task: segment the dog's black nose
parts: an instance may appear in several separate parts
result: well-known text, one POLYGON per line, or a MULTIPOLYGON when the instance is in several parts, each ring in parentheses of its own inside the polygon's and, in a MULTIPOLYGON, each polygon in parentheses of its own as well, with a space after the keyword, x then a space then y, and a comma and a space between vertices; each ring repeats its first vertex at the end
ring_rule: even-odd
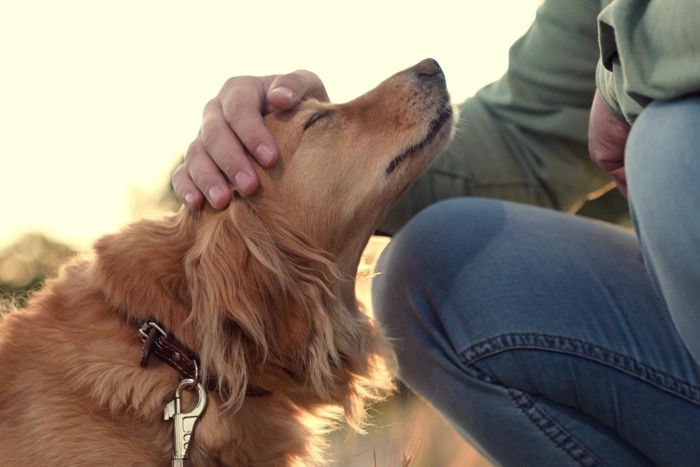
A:
POLYGON ((423 60, 416 65, 415 68, 416 73, 420 76, 435 76, 443 73, 437 61, 431 58, 423 60))

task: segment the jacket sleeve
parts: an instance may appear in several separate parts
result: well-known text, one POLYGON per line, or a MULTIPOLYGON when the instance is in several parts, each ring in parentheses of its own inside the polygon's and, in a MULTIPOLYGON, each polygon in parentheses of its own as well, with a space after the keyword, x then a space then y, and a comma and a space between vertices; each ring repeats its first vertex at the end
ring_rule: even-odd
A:
POLYGON ((573 210, 581 204, 588 194, 609 182, 609 178, 589 160, 587 145, 587 132, 590 109, 595 90, 595 76, 599 55, 597 28, 597 18, 601 8, 600 0, 546 0, 538 10, 535 21, 525 35, 510 48, 508 72, 499 80, 487 86, 461 104, 456 132, 446 151, 441 155, 390 211, 379 230, 392 235, 417 212, 430 204, 443 199, 460 196, 485 196, 518 201, 564 210, 573 210))
POLYGON ((608 5, 600 14, 599 20, 601 60, 597 72, 597 80, 601 95, 608 107, 621 118, 633 122, 644 107, 652 100, 670 100, 700 92, 700 2, 696 0, 616 0, 608 5))

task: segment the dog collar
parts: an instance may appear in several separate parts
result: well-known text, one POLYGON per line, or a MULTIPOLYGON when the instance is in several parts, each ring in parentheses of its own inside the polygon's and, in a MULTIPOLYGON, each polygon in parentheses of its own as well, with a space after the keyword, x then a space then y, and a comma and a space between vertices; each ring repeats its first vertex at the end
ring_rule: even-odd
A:
MULTIPOLYGON (((154 320, 146 320, 141 322, 138 332, 140 338, 143 343, 140 362, 141 367, 146 367, 151 355, 155 355, 174 369, 178 371, 182 379, 190 379, 196 382, 200 382, 199 365, 199 359, 196 353, 177 340, 174 336, 165 331, 164 326, 154 320)), ((248 384, 245 395, 256 397, 268 395, 270 391, 248 384)), ((201 382, 208 391, 215 391, 219 390, 217 379, 212 377, 208 377, 201 382)), ((230 392, 229 388, 224 387, 224 392, 230 392)))

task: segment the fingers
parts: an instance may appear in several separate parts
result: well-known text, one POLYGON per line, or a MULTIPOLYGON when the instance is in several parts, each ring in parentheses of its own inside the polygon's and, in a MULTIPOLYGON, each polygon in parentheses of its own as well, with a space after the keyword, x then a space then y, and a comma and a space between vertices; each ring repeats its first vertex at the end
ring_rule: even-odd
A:
POLYGON ((324 102, 330 100, 323 84, 319 77, 315 73, 305 70, 298 70, 292 73, 276 76, 270 84, 268 88, 267 96, 268 112, 290 109, 306 97, 311 97, 324 102))
MULTIPOLYGON (((213 99, 205 107, 201 129, 197 139, 189 149, 186 159, 191 175, 204 194, 208 195, 210 190, 224 189, 228 190, 225 179, 209 171, 221 172, 225 178, 231 181, 238 192, 246 196, 252 194, 257 187, 257 176, 241 140, 243 134, 250 132, 248 126, 263 134, 267 139, 267 143, 257 143, 255 152, 249 151, 264 165, 275 163, 268 145, 274 145, 274 140, 264 124, 258 110, 245 107, 233 117, 234 122, 228 124, 228 119, 224 112, 219 99, 213 99), (262 144, 267 144, 266 149, 261 149, 262 144)), ((207 196, 211 202, 213 197, 207 196)))
MULTIPOLYGON (((262 165, 266 167, 272 166, 277 160, 279 156, 278 148, 273 137, 265 125, 263 120, 266 104, 266 82, 269 78, 244 77, 230 78, 220 92, 219 97, 211 102, 215 105, 209 111, 205 108, 205 124, 210 123, 212 132, 204 141, 205 147, 217 163, 228 176, 232 175, 222 164, 226 165, 225 159, 232 155, 236 157, 245 156, 246 151, 251 155, 262 165), (222 135, 227 138, 217 139, 222 135)), ((241 170, 248 167, 242 161, 235 161, 234 165, 241 170)), ((255 172, 247 174, 255 178, 255 172)))
MULTIPOLYGON (((223 118, 239 142, 240 148, 248 151, 262 166, 269 167, 275 164, 279 156, 279 151, 273 137, 264 124, 262 115, 281 110, 288 110, 296 105, 307 96, 326 101, 328 97, 323 84, 316 74, 305 70, 301 70, 285 75, 270 76, 261 78, 244 76, 229 79, 214 101, 219 104, 223 118)), ((210 142, 205 141, 205 147, 227 176, 231 175, 225 168, 221 167, 219 155, 225 158, 225 152, 209 145, 220 132, 216 131, 210 142)), ((212 119, 216 119, 220 116, 211 114, 212 119)), ((238 153, 237 148, 232 153, 238 153)))
POLYGON ((227 180, 211 158, 204 149, 199 137, 190 146, 185 157, 185 162, 176 168, 171 178, 171 182, 176 195, 189 209, 200 209, 205 199, 216 209, 223 209, 230 203, 232 196, 227 180))
POLYGON ((223 209, 228 205, 233 197, 228 182, 233 184, 234 189, 244 196, 249 196, 257 189, 258 179, 247 154, 252 154, 262 165, 269 166, 276 161, 277 149, 273 138, 263 123, 260 109, 262 105, 260 101, 262 92, 256 78, 248 77, 241 77, 228 80, 217 97, 211 100, 204 108, 202 124, 198 136, 187 150, 184 167, 178 167, 171 178, 174 190, 179 199, 192 209, 200 209, 204 197, 214 208, 223 209), (240 109, 227 115, 221 102, 227 102, 227 107, 240 109), (247 141, 254 149, 247 149, 243 141, 247 141))
POLYGON ((289 74, 264 77, 243 76, 228 79, 217 96, 205 106, 202 123, 198 136, 188 149, 184 163, 178 167, 170 178, 177 197, 191 209, 200 209, 206 199, 214 208, 224 209, 232 199, 230 184, 242 195, 249 196, 257 189, 259 182, 249 154, 263 166, 269 167, 275 164, 279 157, 279 150, 272 135, 264 124, 263 116, 270 112, 290 109, 306 97, 311 97, 324 101, 329 100, 325 88, 318 76, 308 71, 300 70, 289 74))
POLYGON ((171 184, 176 195, 185 205, 188 209, 193 210, 200 209, 203 205, 204 197, 202 193, 190 177, 186 164, 184 162, 178 166, 171 176, 171 184))

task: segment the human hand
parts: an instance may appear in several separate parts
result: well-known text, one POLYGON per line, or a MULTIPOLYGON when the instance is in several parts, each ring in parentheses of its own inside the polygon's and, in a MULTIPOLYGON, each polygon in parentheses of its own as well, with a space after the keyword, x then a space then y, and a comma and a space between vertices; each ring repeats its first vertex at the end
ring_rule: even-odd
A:
POLYGON ((596 91, 591 110, 588 132, 588 143, 590 157, 599 167, 610 174, 623 196, 627 198, 627 187, 624 162, 625 146, 631 128, 630 124, 617 118, 608 108, 597 91, 596 91))
POLYGON ((265 167, 273 166, 279 156, 279 151, 272 136, 265 126, 262 117, 268 113, 292 108, 307 96, 324 101, 329 101, 323 84, 316 74, 302 69, 289 74, 260 77, 245 76, 230 78, 215 97, 204 108, 202 124, 199 133, 188 149, 183 163, 172 173, 171 182, 176 195, 189 209, 200 209, 206 200, 216 209, 223 209, 231 202, 232 195, 227 178, 241 195, 248 196, 258 188, 257 176, 247 156, 246 151, 265 167))

